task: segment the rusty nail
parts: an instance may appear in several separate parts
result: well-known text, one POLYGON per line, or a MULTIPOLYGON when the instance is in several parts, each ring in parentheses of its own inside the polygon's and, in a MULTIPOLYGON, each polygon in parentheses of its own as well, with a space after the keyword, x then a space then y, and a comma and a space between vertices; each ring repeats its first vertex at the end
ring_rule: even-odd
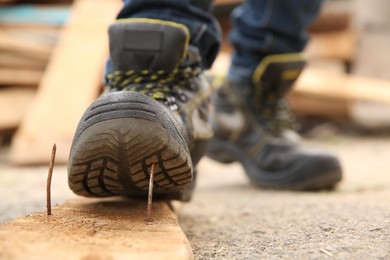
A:
POLYGON ((54 144, 52 150, 51 158, 50 163, 47 180, 46 191, 46 198, 47 206, 46 204, 47 210, 47 215, 51 215, 51 183, 53 170, 54 166, 56 151, 56 144, 54 144))
POLYGON ((148 196, 147 211, 147 215, 146 220, 149 224, 151 221, 152 208, 153 190, 154 172, 155 166, 155 162, 153 162, 151 166, 150 176, 149 183, 148 196))

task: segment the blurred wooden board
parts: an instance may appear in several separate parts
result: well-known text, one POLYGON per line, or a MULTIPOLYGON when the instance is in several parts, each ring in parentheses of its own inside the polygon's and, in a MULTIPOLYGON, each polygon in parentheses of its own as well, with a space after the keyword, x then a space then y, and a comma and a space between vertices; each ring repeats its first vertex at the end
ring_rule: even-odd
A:
POLYGON ((34 86, 38 85, 40 81, 43 74, 42 70, 36 69, 11 69, 1 68, 0 66, 0 85, 21 85, 34 86))
POLYGON ((71 19, 64 29, 61 37, 52 54, 32 105, 20 126, 12 141, 10 159, 14 164, 32 164, 47 163, 47 155, 53 144, 57 142, 57 162, 66 162, 69 152, 72 139, 78 122, 86 108, 98 95, 102 77, 102 72, 108 53, 108 40, 107 31, 108 27, 114 20, 117 13, 122 5, 122 0, 76 0, 73 5, 71 19))
POLYGON ((16 23, 8 24, 1 24, 0 22, 0 30, 3 31, 25 30, 27 31, 34 32, 51 34, 49 33, 58 33, 62 28, 63 27, 54 26, 56 27, 47 26, 40 24, 14 24, 16 23))
POLYGON ((42 60, 47 60, 51 53, 53 46, 50 44, 46 44, 42 42, 37 41, 34 39, 27 39, 22 35, 14 35, 8 32, 0 31, 0 51, 9 52, 13 52, 22 53, 26 56, 42 60))
POLYGON ((297 82, 294 91, 319 96, 330 98, 341 98, 347 101, 355 101, 359 100, 362 101, 382 103, 390 105, 390 81, 384 80, 372 79, 364 77, 349 75, 343 73, 329 72, 324 70, 307 68, 303 73, 297 82))
MULTIPOLYGON (((37 69, 43 71, 46 64, 46 62, 45 61, 33 59, 19 54, 7 52, 0 52, 0 70, 3 68, 9 68, 7 69, 16 68, 33 69, 37 69)), ((3 78, 2 75, 1 77, 0 75, 0 82, 3 78)))
POLYGON ((60 31, 56 28, 35 27, 30 25, 24 26, 6 25, 0 23, 0 68, 12 68, 37 69, 43 71, 53 49, 58 40, 60 31))
POLYGON ((320 14, 310 26, 309 28, 309 32, 322 32, 341 31, 350 28, 351 24, 351 16, 350 12, 342 11, 338 12, 324 12, 320 14))
POLYGON ((0 226, 0 259, 146 259, 193 259, 191 247, 184 233, 178 223, 177 218, 166 202, 154 202, 153 207, 153 221, 150 225, 145 222, 146 201, 136 200, 114 199, 79 199, 51 209, 54 215, 48 216, 44 213, 33 214, 0 226))
POLYGON ((30 104, 34 97, 35 93, 35 89, 29 88, 18 87, 12 86, 14 87, 0 88, 0 130, 16 129, 25 114, 28 110, 30 104))
POLYGON ((307 68, 298 80, 293 91, 290 96, 290 98, 294 112, 299 115, 323 116, 333 118, 347 118, 362 125, 369 127, 380 127, 390 124, 390 81, 374 79, 317 69, 307 68))
POLYGON ((313 33, 307 47, 306 46, 305 52, 308 56, 309 59, 333 59, 337 60, 348 61, 352 60, 355 56, 357 48, 358 35, 356 31, 352 29, 345 29, 347 30, 333 31, 329 32, 313 33))

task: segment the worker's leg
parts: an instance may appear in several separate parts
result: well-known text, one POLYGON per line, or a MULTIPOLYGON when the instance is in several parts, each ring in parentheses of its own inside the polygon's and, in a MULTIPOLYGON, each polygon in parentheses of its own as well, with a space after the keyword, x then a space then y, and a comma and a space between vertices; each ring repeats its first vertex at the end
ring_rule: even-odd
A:
POLYGON ((286 102, 285 97, 302 70, 304 65, 302 57, 298 52, 302 51, 307 39, 305 30, 316 15, 319 9, 321 1, 317 0, 249 0, 233 12, 234 28, 231 34, 231 40, 235 48, 228 77, 223 87, 216 92, 215 103, 216 108, 212 118, 212 122, 215 133, 209 147, 209 156, 224 163, 238 161, 242 163, 247 174, 254 183, 263 187, 297 189, 319 189, 331 186, 341 179, 341 168, 337 157, 327 152, 304 148, 299 144, 299 136, 294 132, 296 125, 286 102))
POLYGON ((87 109, 76 131, 69 159, 69 185, 76 194, 87 196, 111 196, 115 195, 138 196, 146 196, 151 168, 155 163, 155 172, 154 195, 171 199, 189 200, 195 181, 195 166, 205 152, 207 142, 212 137, 212 129, 208 122, 209 86, 203 74, 203 68, 211 66, 219 47, 219 27, 208 11, 209 3, 199 0, 194 1, 160 0, 128 0, 118 16, 118 20, 109 28, 110 56, 106 77, 107 91, 87 109))
POLYGON ((189 30, 191 35, 190 40, 190 44, 196 46, 199 50, 202 57, 202 61, 205 68, 209 68, 213 62, 218 52, 221 38, 219 25, 210 12, 212 4, 212 0, 129 0, 125 0, 125 6, 120 12, 117 18, 119 19, 134 18, 149 18, 170 21, 185 25, 189 30))
POLYGON ((322 0, 296 0, 292 1, 284 0, 247 0, 244 4, 235 9, 232 15, 234 27, 230 35, 230 39, 235 49, 232 59, 232 67, 229 75, 232 76, 242 72, 244 77, 249 78, 252 73, 265 56, 274 54, 291 53, 296 53, 302 51, 308 39, 306 30, 318 13, 321 5, 322 0))

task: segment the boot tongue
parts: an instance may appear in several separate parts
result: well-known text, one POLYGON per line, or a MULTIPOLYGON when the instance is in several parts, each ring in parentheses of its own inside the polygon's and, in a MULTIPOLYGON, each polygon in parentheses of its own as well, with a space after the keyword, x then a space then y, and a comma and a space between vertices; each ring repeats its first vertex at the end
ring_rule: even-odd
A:
POLYGON ((266 56, 258 66, 252 76, 252 80, 254 84, 255 88, 260 88, 264 91, 270 91, 280 98, 285 96, 292 87, 294 83, 299 76, 305 65, 305 61, 300 54, 282 54, 280 55, 274 55, 266 56))
POLYGON ((135 18, 131 19, 120 20, 116 23, 110 26, 109 30, 110 40, 110 58, 115 70, 124 71, 128 71, 132 70, 139 71, 147 70, 152 72, 161 70, 168 71, 174 70, 186 56, 189 42, 189 30, 183 25, 171 22, 151 19, 139 19, 135 18))

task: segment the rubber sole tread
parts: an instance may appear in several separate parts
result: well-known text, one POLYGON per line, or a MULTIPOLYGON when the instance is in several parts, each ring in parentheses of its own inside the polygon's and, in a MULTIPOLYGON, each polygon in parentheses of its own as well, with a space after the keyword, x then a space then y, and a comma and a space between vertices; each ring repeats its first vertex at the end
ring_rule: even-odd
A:
POLYGON ((188 152, 182 148, 172 135, 156 123, 147 120, 135 118, 124 118, 105 121, 93 125, 85 130, 80 136, 72 149, 71 160, 69 167, 69 186, 76 194, 91 197, 101 197, 117 195, 147 195, 151 165, 156 162, 155 173, 154 193, 159 194, 178 192, 182 191, 192 180, 192 166, 188 152))

